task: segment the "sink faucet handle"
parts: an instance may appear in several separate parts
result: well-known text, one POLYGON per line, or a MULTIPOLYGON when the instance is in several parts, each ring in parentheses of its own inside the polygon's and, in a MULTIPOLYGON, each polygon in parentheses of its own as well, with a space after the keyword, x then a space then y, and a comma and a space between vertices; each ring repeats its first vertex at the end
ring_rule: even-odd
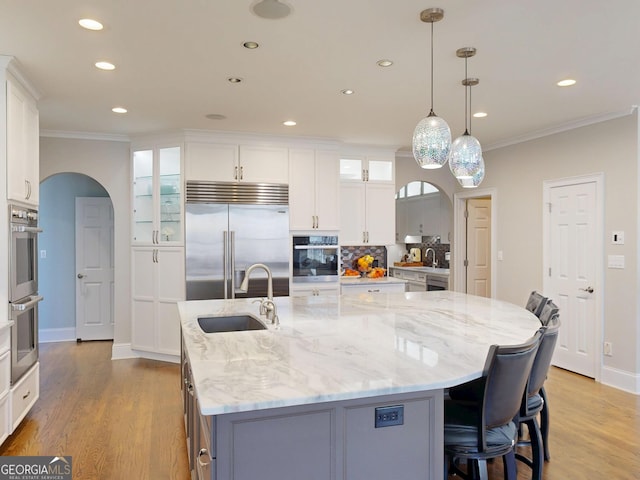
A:
POLYGON ((253 299, 252 303, 258 303, 259 301, 259 314, 261 315, 265 315, 266 313, 266 309, 265 304, 266 300, 263 298, 259 298, 254 300, 253 299))
POLYGON ((273 300, 268 299, 263 302, 266 312, 266 318, 272 321, 272 324, 279 325, 279 319, 277 313, 277 308, 273 300))

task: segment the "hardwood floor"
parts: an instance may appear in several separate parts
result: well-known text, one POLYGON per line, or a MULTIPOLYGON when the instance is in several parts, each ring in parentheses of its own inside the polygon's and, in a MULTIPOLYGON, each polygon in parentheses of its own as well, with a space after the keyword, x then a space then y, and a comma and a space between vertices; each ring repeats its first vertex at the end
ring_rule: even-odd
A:
MULTIPOLYGON (((636 480, 640 478, 640 397, 597 383, 591 379, 552 367, 545 385, 550 409, 550 436, 549 440, 551 460, 544 465, 543 480, 636 480)), ((502 479, 502 464, 498 461, 493 464, 490 475, 492 479, 502 479)), ((529 468, 518 464, 518 480, 531 479, 531 473, 529 468)))
MULTIPOLYGON (((72 455, 74 480, 166 479, 183 480, 189 479, 179 385, 180 370, 178 365, 140 359, 111 361, 111 342, 88 342, 84 343, 54 343, 41 345, 41 392, 39 401, 17 430, 0 448, 0 455, 72 455)), ((544 465, 544 480, 634 480, 640 478, 640 397, 598 384, 591 380, 553 367, 546 385, 551 414, 551 461, 544 465)), ((497 480, 503 479, 501 461, 491 465, 490 478, 497 480)), ((519 466, 518 480, 528 479, 532 476, 526 467, 519 466)))
POLYGON ((71 455, 73 460, 73 478, 78 480, 161 479, 187 480, 189 475, 180 392, 180 365, 141 359, 111 361, 112 342, 88 342, 78 344, 74 343, 40 344, 41 369, 40 398, 30 413, 13 434, 0 448, 0 455, 71 455))

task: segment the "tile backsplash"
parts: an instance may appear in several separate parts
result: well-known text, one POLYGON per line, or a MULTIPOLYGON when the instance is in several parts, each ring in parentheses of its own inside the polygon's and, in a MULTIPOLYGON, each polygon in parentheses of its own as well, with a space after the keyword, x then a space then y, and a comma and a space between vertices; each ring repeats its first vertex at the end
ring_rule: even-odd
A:
POLYGON ((358 258, 367 254, 371 255, 375 260, 373 266, 384 268, 387 268, 387 248, 384 246, 369 246, 345 246, 341 247, 341 258, 342 268, 353 268, 353 262, 358 258))
POLYGON ((439 240, 405 245, 408 251, 412 248, 420 248, 423 264, 426 260, 425 266, 432 266, 432 255, 430 252, 428 260, 425 259, 425 252, 427 248, 432 248, 435 252, 435 256, 439 268, 450 268, 449 261, 445 260, 445 253, 450 252, 450 244, 442 244, 439 240))

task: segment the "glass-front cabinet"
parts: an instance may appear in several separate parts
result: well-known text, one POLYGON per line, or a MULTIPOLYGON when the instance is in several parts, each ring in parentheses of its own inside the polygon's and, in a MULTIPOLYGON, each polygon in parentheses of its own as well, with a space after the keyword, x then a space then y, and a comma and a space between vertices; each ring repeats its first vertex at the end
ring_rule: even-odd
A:
POLYGON ((179 245, 183 243, 182 213, 182 182, 181 178, 182 150, 180 146, 165 147, 134 150, 132 156, 133 206, 132 244, 174 244, 179 245))

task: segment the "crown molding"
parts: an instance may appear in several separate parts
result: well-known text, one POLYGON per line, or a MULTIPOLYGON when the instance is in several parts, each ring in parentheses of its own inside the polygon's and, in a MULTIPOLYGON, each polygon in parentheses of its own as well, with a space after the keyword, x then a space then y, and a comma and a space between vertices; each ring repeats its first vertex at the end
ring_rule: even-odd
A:
POLYGON ((633 114, 637 111, 638 105, 634 105, 626 109, 582 118, 569 122, 557 125, 553 127, 531 132, 487 145, 482 146, 483 151, 489 151, 529 141, 582 127, 607 121, 633 114))
POLYGON ((131 139, 128 135, 90 132, 65 131, 51 130, 40 130, 40 137, 59 138, 89 140, 111 141, 120 142, 131 142, 131 139))

